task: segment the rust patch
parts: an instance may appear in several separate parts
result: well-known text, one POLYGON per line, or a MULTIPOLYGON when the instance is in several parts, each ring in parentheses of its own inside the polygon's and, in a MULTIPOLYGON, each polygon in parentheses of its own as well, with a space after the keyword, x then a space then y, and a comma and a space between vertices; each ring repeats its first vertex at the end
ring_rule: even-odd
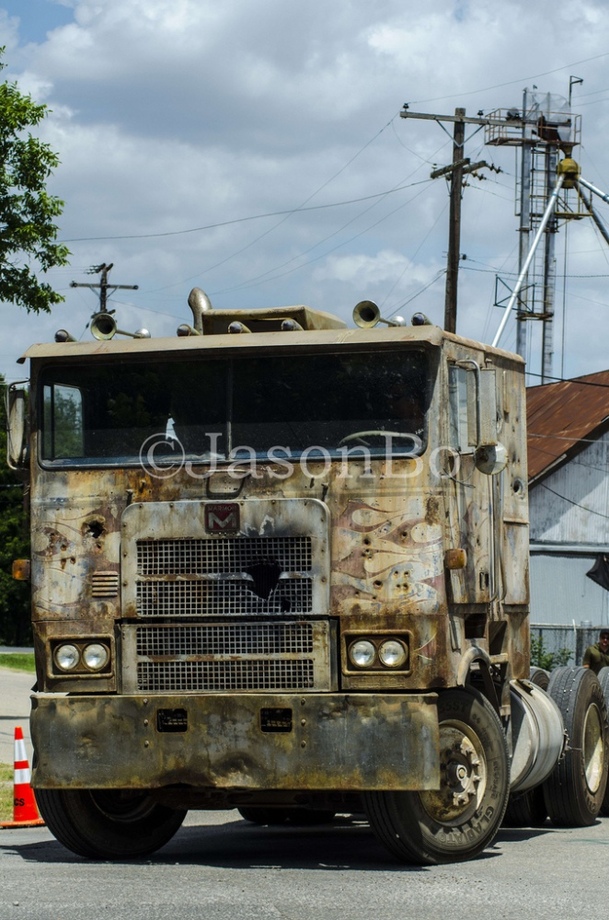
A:
POLYGON ((425 519, 427 524, 432 525, 441 523, 440 506, 440 502, 436 496, 431 496, 427 499, 426 508, 426 514, 425 519))

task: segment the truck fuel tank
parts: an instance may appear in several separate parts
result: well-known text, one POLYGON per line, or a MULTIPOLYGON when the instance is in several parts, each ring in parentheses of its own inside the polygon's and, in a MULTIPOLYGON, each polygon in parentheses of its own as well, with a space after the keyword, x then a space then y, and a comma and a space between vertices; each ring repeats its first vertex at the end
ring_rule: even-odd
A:
POLYGON ((550 774, 562 754, 565 743, 565 732, 562 716, 557 704, 544 690, 527 680, 512 680, 510 684, 510 696, 512 719, 512 733, 511 792, 522 792, 541 784, 550 774))

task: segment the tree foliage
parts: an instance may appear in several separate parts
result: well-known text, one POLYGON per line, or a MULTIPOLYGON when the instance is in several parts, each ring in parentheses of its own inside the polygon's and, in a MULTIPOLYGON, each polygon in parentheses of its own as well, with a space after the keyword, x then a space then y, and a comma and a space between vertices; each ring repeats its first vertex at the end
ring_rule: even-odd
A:
MULTIPOLYGON (((67 264, 69 253, 67 248, 56 240, 58 229, 54 221, 62 212, 64 203, 59 198, 49 195, 46 188, 47 180, 60 161, 49 145, 32 136, 28 129, 39 124, 47 114, 47 106, 33 102, 30 96, 22 94, 15 83, 0 83, 0 300, 17 304, 29 311, 50 312, 51 307, 65 299, 46 282, 38 280, 37 271, 67 264)), ((0 49, 0 71, 6 66, 1 59, 5 49, 0 49)))
POLYGON ((565 647, 561 648, 554 652, 547 651, 544 644, 543 636, 536 637, 532 636, 530 642, 531 649, 530 662, 531 666, 536 666, 548 671, 550 671, 557 667, 566 666, 573 655, 571 649, 565 647))
POLYGON ((15 558, 29 558, 28 520, 24 505, 24 487, 6 463, 6 385, 3 378, 0 374, 0 645, 22 645, 31 643, 30 608, 30 594, 29 585, 12 579, 12 563, 15 558))

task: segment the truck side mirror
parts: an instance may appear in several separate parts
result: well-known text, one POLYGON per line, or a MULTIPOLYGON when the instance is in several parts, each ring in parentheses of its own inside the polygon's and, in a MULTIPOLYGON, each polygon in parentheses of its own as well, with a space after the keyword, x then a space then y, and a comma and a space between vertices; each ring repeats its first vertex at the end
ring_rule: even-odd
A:
POLYGON ((7 462, 9 467, 14 470, 24 469, 26 467, 27 449, 26 390, 14 384, 8 387, 6 392, 7 404, 7 462))

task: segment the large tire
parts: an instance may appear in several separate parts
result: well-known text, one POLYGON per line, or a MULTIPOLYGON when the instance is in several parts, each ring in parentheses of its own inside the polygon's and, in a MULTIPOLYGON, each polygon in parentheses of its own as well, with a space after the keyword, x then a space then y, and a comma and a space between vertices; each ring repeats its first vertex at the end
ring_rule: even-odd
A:
MULTIPOLYGON (((604 698, 607 709, 609 712, 609 667, 603 667, 598 674, 598 679, 604 698)), ((609 781, 608 781, 603 802, 599 814, 605 817, 609 816, 609 781)))
POLYGON ((133 859, 149 854, 157 850, 171 839, 180 827, 187 811, 171 809, 155 803, 147 792, 124 792, 112 790, 61 790, 37 789, 35 793, 40 812, 48 827, 59 842, 78 855, 94 859, 133 859))
POLYGON ((288 823, 298 826, 314 826, 332 822, 337 812, 329 810, 292 807, 284 807, 278 808, 259 806, 244 806, 237 809, 242 818, 247 821, 262 826, 278 826, 288 823))
POLYGON ((560 709, 568 739, 566 751, 543 786, 544 799, 552 824, 561 827, 581 827, 593 824, 599 813, 605 796, 609 758, 609 739, 605 699, 597 678, 593 671, 579 667, 560 667, 552 672, 548 688, 548 692, 560 709))
POLYGON ((418 864, 450 863, 470 859, 482 852, 493 840, 501 824, 507 804, 509 788, 509 757, 506 741, 499 718, 489 702, 477 690, 451 689, 440 694, 438 702, 440 737, 440 765, 441 785, 438 791, 404 792, 370 792, 364 794, 364 804, 371 827, 381 842, 401 861, 418 864))
POLYGON ((549 686, 550 673, 542 668, 533 665, 530 669, 530 676, 529 678, 530 682, 547 692, 548 684, 549 686))

